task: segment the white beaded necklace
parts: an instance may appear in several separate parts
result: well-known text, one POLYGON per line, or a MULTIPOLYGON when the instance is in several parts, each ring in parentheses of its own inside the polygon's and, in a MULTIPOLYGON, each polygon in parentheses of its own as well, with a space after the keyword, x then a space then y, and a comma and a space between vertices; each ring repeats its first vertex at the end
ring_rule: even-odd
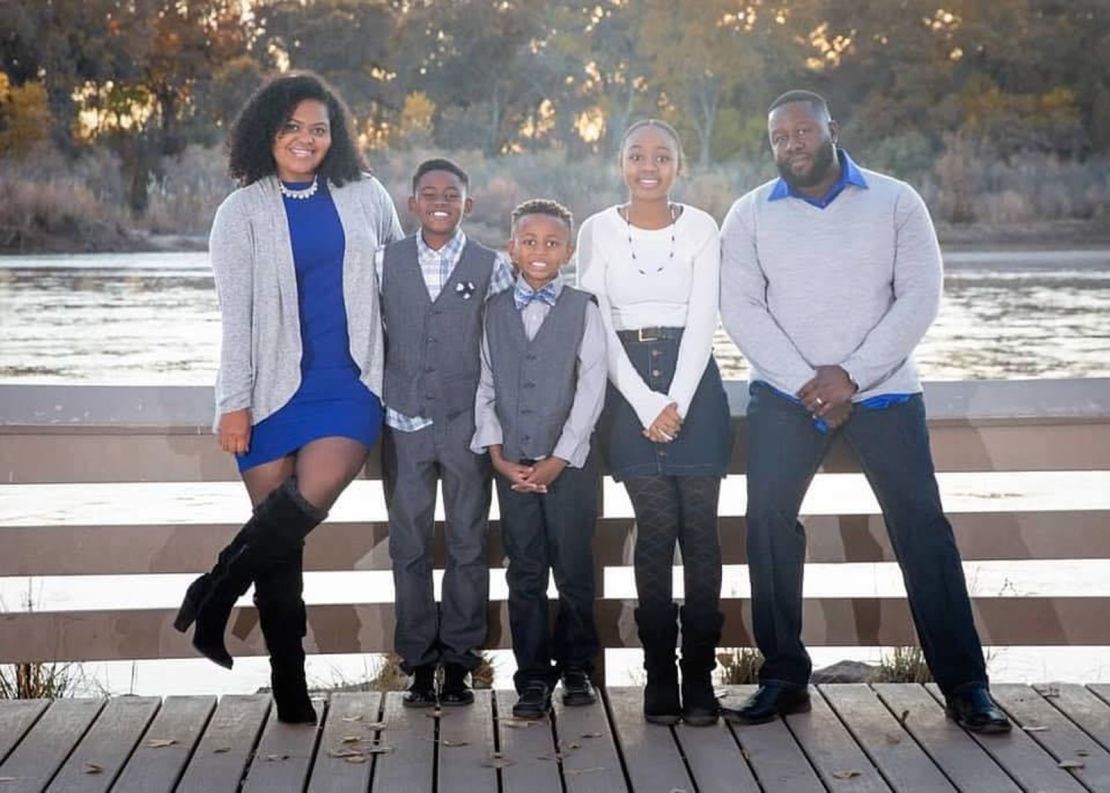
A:
POLYGON ((318 177, 314 175, 312 182, 308 187, 300 189, 292 189, 287 187, 283 181, 279 179, 279 183, 280 191, 282 195, 291 199, 304 200, 312 197, 318 191, 318 177))

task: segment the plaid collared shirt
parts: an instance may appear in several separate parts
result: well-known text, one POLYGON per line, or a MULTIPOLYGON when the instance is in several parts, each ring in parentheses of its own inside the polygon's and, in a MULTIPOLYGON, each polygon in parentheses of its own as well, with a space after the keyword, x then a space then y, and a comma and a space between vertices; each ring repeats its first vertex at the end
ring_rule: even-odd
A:
MULTIPOLYGON (((460 258, 467 241, 466 234, 459 228, 453 238, 437 251, 425 244, 421 233, 416 235, 418 262, 431 300, 435 301, 449 279, 460 258)), ((499 252, 496 257, 486 299, 514 285, 514 271, 507 256, 499 252)), ((413 432, 432 425, 431 418, 406 416, 386 405, 385 418, 386 425, 398 431, 413 432)), ((383 279, 384 249, 378 249, 375 259, 379 290, 383 279)))

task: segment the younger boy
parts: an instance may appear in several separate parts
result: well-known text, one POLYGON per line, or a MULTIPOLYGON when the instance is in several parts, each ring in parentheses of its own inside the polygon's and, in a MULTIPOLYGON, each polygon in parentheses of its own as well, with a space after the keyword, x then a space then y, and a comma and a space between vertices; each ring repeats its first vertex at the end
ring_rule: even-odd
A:
POLYGON ((559 272, 573 254, 573 219, 569 210, 553 201, 532 199, 512 212, 512 237, 507 247, 517 273, 516 287, 491 299, 486 311, 479 384, 475 407, 476 431, 470 448, 477 453, 488 452, 496 474, 504 545, 508 556, 509 611, 513 648, 518 668, 513 680, 519 696, 512 713, 518 718, 540 718, 550 711, 552 689, 561 676, 565 705, 587 705, 597 701, 590 679, 599 644, 594 619, 594 582, 591 544, 597 509, 598 471, 590 439, 603 405, 607 375, 605 338, 600 314, 590 295, 561 283, 559 272), (560 603, 552 637, 549 630, 547 593, 549 570, 554 572, 560 603))
POLYGON ((493 251, 467 239, 459 224, 473 206, 466 172, 448 159, 423 161, 413 176, 409 210, 421 225, 417 233, 380 250, 377 264, 385 338, 383 400, 386 410, 383 438, 383 480, 389 519, 389 545, 395 585, 395 647, 405 671, 414 676, 403 702, 410 707, 468 705, 474 700, 466 678, 481 660, 476 651, 485 641, 487 629, 488 579, 486 536, 491 489, 488 457, 471 453, 468 445, 474 430, 474 394, 479 380, 483 306, 488 296, 512 285, 512 274, 507 262, 493 251), (439 609, 434 599, 431 554, 437 481, 442 481, 445 502, 447 558, 439 609), (436 671, 443 664, 443 685, 437 692, 436 671))

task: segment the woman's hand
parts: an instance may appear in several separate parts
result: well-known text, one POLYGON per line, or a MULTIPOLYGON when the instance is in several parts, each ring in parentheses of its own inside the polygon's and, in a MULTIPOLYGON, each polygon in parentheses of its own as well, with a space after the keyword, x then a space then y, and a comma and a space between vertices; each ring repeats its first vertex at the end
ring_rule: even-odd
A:
POLYGON ((251 431, 251 421, 249 409, 246 408, 221 414, 218 424, 217 434, 219 446, 223 451, 235 454, 243 454, 248 451, 251 431))
POLYGON ((644 436, 655 443, 668 443, 674 440, 681 429, 683 418, 678 414, 677 403, 672 402, 666 406, 648 428, 642 431, 644 436))

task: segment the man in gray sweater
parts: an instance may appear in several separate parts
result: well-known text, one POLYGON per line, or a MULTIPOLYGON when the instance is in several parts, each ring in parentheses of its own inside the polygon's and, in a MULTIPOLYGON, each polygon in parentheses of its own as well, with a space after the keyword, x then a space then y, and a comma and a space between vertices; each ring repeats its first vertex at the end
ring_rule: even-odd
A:
POLYGON ((821 96, 807 91, 790 91, 771 103, 768 120, 770 141, 780 176, 735 201, 722 227, 721 316, 727 331, 752 365, 748 421, 747 525, 754 636, 764 657, 759 690, 741 708, 723 713, 733 721, 756 723, 809 708, 810 659, 801 640, 805 531, 797 519, 804 494, 836 434, 841 434, 857 456, 880 505, 904 577, 915 625, 926 660, 946 699, 948 716, 976 732, 1009 732, 1010 722, 989 696, 984 658, 974 623, 958 548, 942 509, 930 452, 921 388, 911 354, 935 318, 942 290, 941 258, 933 226, 922 199, 908 184, 858 166, 837 145, 838 128, 821 96))

